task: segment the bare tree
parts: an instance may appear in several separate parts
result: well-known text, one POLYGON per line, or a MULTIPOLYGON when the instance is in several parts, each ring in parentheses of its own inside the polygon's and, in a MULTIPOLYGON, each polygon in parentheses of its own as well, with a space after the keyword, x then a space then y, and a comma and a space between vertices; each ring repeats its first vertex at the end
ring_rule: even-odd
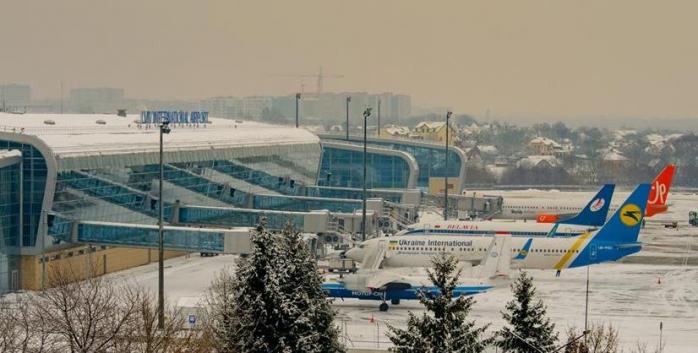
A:
POLYGON ((46 353, 61 352, 60 343, 56 336, 51 332, 50 326, 45 317, 38 315, 37 306, 38 302, 33 294, 17 294, 4 299, 0 306, 0 352, 4 352, 13 353, 17 352, 36 353, 46 353))
POLYGON ((158 329, 157 305, 151 293, 141 289, 135 289, 130 291, 126 300, 136 302, 136 310, 122 337, 116 341, 115 351, 127 353, 135 352, 150 353, 175 353, 212 351, 206 341, 204 333, 198 330, 184 330, 185 321, 180 310, 173 307, 166 307, 164 327, 162 330, 158 329))
POLYGON ((78 353, 102 352, 114 349, 117 339, 124 334, 126 329, 136 315, 138 301, 135 296, 140 295, 127 286, 117 285, 104 277, 94 276, 97 266, 86 267, 87 275, 85 280, 79 280, 72 266, 62 267, 52 267, 49 272, 49 288, 39 293, 35 302, 36 316, 41 318, 47 329, 60 339, 63 346, 61 350, 78 353))
POLYGON ((184 319, 174 307, 166 308, 165 329, 157 329, 157 307, 151 294, 138 286, 127 283, 117 283, 108 277, 98 277, 95 264, 88 261, 86 265, 77 271, 71 266, 49 268, 49 288, 41 292, 21 294, 6 297, 0 304, 0 352, 17 353, 51 353, 66 352, 85 353, 100 352, 129 353, 133 352, 152 353, 194 353, 213 352, 207 330, 184 330, 184 319))
MULTIPOLYGON (((592 324, 587 335, 583 338, 567 345, 565 349, 565 353, 619 353, 619 331, 610 324, 607 325, 603 324, 592 324)), ((570 328, 568 331, 568 342, 571 342, 582 334, 575 328, 570 328)))
POLYGON ((219 273, 210 286, 205 298, 203 307, 205 312, 202 322, 203 331, 202 335, 209 338, 211 343, 217 352, 223 353, 234 352, 229 337, 233 334, 235 317, 234 310, 234 288, 235 278, 233 274, 228 268, 219 273))

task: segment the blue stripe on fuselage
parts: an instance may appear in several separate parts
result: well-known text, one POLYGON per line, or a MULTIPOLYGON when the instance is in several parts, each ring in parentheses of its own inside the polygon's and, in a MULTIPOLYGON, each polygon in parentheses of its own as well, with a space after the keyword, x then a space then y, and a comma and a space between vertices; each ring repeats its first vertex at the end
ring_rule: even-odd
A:
MULTIPOLYGON (((363 300, 389 300, 393 299, 408 300, 418 300, 420 291, 429 295, 439 295, 440 291, 435 287, 422 287, 403 290, 373 291, 358 291, 347 289, 342 283, 323 283, 322 287, 326 292, 328 297, 337 298, 353 298, 363 300)), ((469 296, 485 292, 493 287, 488 285, 475 285, 473 286, 457 286, 453 292, 453 297, 464 296, 469 296)))

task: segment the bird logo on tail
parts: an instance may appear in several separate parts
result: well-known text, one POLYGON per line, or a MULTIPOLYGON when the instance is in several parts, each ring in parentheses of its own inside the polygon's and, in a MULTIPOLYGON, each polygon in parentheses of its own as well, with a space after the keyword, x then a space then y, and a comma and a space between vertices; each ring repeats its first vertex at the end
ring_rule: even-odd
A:
POLYGON ((643 217, 642 213, 640 209, 637 205, 633 204, 626 204, 621 210, 620 215, 620 219, 623 224, 629 227, 632 227, 636 225, 641 222, 643 217))

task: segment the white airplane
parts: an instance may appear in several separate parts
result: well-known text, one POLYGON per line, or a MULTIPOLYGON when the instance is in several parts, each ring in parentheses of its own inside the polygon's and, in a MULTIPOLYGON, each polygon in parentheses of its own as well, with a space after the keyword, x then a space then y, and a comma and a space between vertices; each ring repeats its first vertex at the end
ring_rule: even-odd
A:
POLYGON ((614 188, 614 184, 606 184, 599 191, 578 214, 564 219, 557 223, 543 223, 507 221, 445 221, 425 223, 418 223, 410 226, 395 235, 403 235, 477 235, 510 234, 515 237, 554 237, 575 236, 594 229, 604 224, 607 218, 614 188))
MULTIPOLYGON (((555 269, 559 273, 562 269, 618 260, 641 250, 642 245, 638 240, 650 189, 650 184, 640 184, 603 227, 598 230, 571 237, 511 237, 511 255, 513 268, 542 269, 555 269)), ((372 268, 409 267, 426 266, 434 255, 444 252, 455 255, 459 261, 476 264, 487 256, 488 244, 492 241, 490 236, 434 235, 426 236, 406 235, 392 237, 371 239, 347 251, 345 256, 372 268)))
MULTIPOLYGON (((580 212, 583 208, 581 204, 578 200, 543 199, 525 200, 527 199, 505 198, 502 204, 502 212, 494 216, 494 218, 501 219, 522 219, 535 220, 540 223, 558 223, 566 217, 580 212)), ((651 193, 648 198, 646 209, 646 216, 650 217, 658 213, 665 212, 668 208, 668 195, 675 170, 675 165, 670 164, 663 169, 652 182, 651 187, 651 193)), ((610 212, 614 212, 617 209, 617 205, 611 205, 610 212)))
MULTIPOLYGON (((395 306, 402 300, 418 300, 421 295, 439 295, 440 291, 424 276, 415 275, 415 268, 383 270, 374 266, 378 263, 368 258, 364 266, 355 274, 346 275, 340 278, 333 278, 322 285, 328 296, 334 298, 354 298, 362 300, 380 300, 379 311, 386 311, 390 308, 387 303, 389 299, 395 306)), ((468 296, 485 292, 494 287, 493 280, 499 277, 508 277, 511 266, 511 256, 500 256, 500 254, 510 254, 510 247, 511 237, 507 235, 499 235, 490 238, 490 245, 481 265, 470 269, 470 277, 462 276, 453 292, 454 297, 463 295, 468 296)), ((369 255, 369 258, 377 258, 384 255, 385 246, 374 247, 374 254, 369 255)))

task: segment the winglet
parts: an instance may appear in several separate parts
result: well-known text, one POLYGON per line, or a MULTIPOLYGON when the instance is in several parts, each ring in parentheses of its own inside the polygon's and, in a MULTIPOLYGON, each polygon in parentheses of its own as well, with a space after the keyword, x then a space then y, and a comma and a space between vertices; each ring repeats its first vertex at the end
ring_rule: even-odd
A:
POLYGON ((580 212, 576 215, 558 222, 558 223, 590 226, 599 227, 603 225, 606 221, 615 185, 613 184, 605 184, 580 212))

